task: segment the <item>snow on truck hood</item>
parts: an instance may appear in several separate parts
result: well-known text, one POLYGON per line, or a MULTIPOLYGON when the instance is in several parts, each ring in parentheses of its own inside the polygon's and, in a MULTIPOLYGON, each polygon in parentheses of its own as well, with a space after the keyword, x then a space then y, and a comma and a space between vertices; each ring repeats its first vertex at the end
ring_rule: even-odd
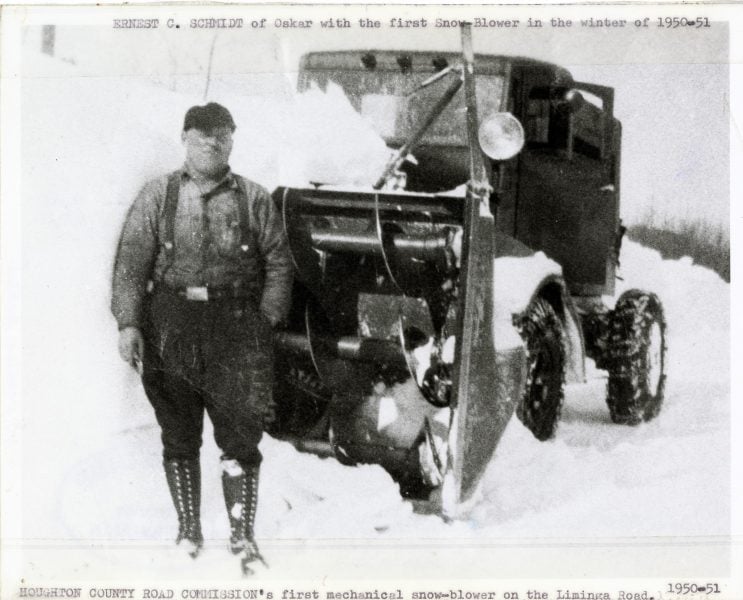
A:
POLYGON ((315 87, 305 92, 296 94, 291 104, 288 117, 282 125, 281 165, 280 184, 286 186, 301 186, 314 182, 343 186, 371 186, 383 171, 392 153, 370 122, 366 120, 356 111, 340 86, 330 82, 325 91, 315 87))

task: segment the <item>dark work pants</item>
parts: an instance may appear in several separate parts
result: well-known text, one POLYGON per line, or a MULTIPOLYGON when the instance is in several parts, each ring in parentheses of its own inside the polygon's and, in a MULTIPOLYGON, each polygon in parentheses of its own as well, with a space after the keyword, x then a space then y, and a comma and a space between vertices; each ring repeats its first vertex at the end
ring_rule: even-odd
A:
POLYGON ((223 299, 207 302, 189 301, 170 290, 157 290, 149 297, 144 331, 145 345, 143 384, 161 428, 164 460, 198 458, 202 440, 204 409, 213 423, 216 442, 224 455, 246 466, 260 465, 261 455, 258 449, 266 417, 271 414, 273 377, 272 332, 270 324, 260 313, 255 303, 242 299, 223 299))

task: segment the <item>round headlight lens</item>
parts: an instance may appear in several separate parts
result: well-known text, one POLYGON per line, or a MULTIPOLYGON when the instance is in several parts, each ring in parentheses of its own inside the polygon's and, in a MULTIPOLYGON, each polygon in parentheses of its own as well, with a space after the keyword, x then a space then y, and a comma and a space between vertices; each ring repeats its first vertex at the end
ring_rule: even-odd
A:
POLYGON ((489 115, 481 124, 478 131, 478 141, 484 153, 494 160, 507 160, 518 154, 524 145, 525 135, 521 123, 509 112, 500 112, 489 115))

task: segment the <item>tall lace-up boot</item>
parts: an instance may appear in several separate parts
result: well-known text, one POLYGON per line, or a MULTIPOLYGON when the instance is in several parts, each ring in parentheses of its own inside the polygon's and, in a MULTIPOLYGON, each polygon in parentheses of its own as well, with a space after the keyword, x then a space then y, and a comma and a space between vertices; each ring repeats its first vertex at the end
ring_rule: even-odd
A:
POLYGON ((259 561, 267 566, 257 546, 254 535, 254 525, 258 499, 259 466, 244 468, 237 460, 222 458, 222 480, 225 503, 229 518, 231 531, 230 548, 233 554, 241 554, 241 565, 243 573, 247 575, 255 574, 251 564, 259 561))
POLYGON ((183 544, 191 558, 197 557, 203 545, 203 536, 201 531, 200 514, 201 479, 199 459, 170 459, 163 463, 170 492, 177 513, 179 528, 176 544, 183 544))

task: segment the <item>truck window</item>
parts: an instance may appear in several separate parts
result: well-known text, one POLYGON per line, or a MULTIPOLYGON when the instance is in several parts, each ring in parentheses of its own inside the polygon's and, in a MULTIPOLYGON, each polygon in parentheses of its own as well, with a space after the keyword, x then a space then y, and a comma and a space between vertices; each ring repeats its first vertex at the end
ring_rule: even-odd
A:
POLYGON ((601 158, 605 141, 606 131, 609 119, 604 108, 602 99, 595 95, 588 92, 577 90, 571 90, 568 94, 572 94, 571 103, 574 107, 571 111, 572 123, 572 145, 575 152, 594 158, 601 158))
POLYGON ((550 152, 567 159, 571 159, 575 153, 592 158, 601 158, 608 118, 603 108, 603 100, 593 94, 577 90, 534 88, 528 99, 523 123, 528 148, 550 152))
POLYGON ((533 147, 547 144, 549 140, 549 129, 550 113, 548 100, 536 99, 529 99, 525 116, 525 123, 523 123, 525 131, 526 143, 533 147))
MULTIPOLYGON (((357 111, 370 121, 375 130, 391 145, 400 145, 407 139, 451 83, 452 79, 447 77, 413 94, 419 84, 430 76, 431 72, 385 71, 377 69, 361 71, 355 70, 321 71, 311 73, 311 79, 323 90, 330 80, 342 88, 357 111)), ((466 146, 465 133, 464 93, 460 90, 422 139, 420 143, 431 145, 466 146)), ((503 92, 503 78, 495 75, 481 75, 475 80, 479 117, 498 110, 503 92)))

